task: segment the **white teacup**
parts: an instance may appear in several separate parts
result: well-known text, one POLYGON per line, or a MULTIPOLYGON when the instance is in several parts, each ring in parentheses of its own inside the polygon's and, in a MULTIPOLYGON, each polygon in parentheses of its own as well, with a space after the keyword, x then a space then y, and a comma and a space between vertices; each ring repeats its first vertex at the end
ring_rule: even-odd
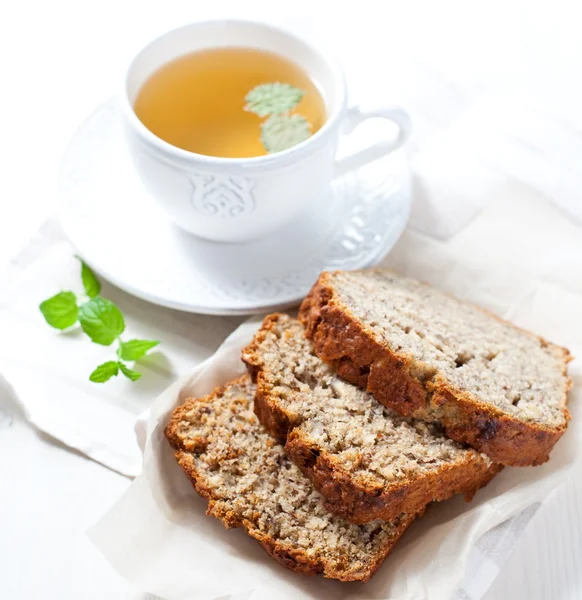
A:
POLYGON ((253 240, 269 234, 293 220, 309 206, 328 200, 330 185, 333 178, 363 165, 402 146, 410 134, 410 120, 403 108, 391 107, 367 112, 347 107, 347 95, 343 73, 336 63, 308 44, 288 32, 262 23, 236 20, 217 20, 196 23, 171 31, 153 41, 137 54, 129 66, 122 95, 123 116, 127 141, 134 165, 146 189, 164 208, 178 226, 194 235, 220 242, 240 242, 253 240), (292 60, 303 67, 322 92, 327 112, 327 120, 320 130, 305 141, 285 151, 265 156, 246 158, 230 158, 212 157, 183 150, 163 141, 147 129, 135 114, 133 104, 141 87, 153 72, 174 58, 199 50, 225 46, 246 46, 270 51, 292 60), (339 160, 336 156, 340 136, 350 132, 367 118, 383 117, 397 124, 400 133, 395 139, 385 140, 339 160))

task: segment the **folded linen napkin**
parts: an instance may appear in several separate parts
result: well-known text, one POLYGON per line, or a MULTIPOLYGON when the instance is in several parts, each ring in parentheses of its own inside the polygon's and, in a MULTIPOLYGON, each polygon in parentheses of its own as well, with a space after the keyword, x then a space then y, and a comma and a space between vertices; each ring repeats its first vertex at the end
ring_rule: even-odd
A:
POLYGON ((228 317, 220 318, 186 314, 154 306, 135 298, 103 282, 102 294, 116 303, 125 315, 127 336, 163 341, 156 350, 138 363, 145 376, 135 384, 119 377, 104 385, 94 384, 88 378, 91 371, 99 364, 113 357, 114 348, 91 344, 88 339, 81 340, 80 331, 60 333, 47 325, 38 309, 39 303, 64 288, 80 292, 80 269, 72 247, 65 238, 56 221, 48 221, 0 276, 0 328, 4 342, 0 351, 0 371, 15 390, 17 399, 30 422, 42 431, 109 468, 132 478, 141 470, 141 457, 133 432, 135 419, 177 376, 210 355, 242 319, 228 317))

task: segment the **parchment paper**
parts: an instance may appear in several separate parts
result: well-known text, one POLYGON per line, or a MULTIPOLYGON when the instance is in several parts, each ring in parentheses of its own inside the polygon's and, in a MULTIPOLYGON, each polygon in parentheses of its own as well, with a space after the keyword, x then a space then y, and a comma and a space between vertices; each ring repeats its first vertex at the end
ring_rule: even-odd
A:
MULTIPOLYGON (((241 530, 227 531, 218 521, 204 515, 206 502, 198 497, 176 463, 162 431, 171 410, 188 397, 201 395, 243 372, 239 351, 251 338, 259 323, 254 320, 243 324, 223 344, 216 354, 168 389, 154 402, 148 416, 137 423, 138 439, 144 449, 144 468, 127 492, 90 532, 90 536, 117 571, 141 589, 171 600, 194 598, 280 599, 289 598, 367 598, 401 600, 440 599, 480 597, 496 574, 493 556, 505 545, 496 543, 497 534, 483 535, 515 515, 527 520, 536 507, 565 478, 572 467, 581 472, 575 456, 582 437, 579 414, 581 376, 578 362, 572 363, 570 371, 576 383, 569 400, 573 418, 568 431, 555 448, 548 463, 537 468, 507 468, 469 504, 460 497, 432 506, 423 518, 414 523, 374 578, 368 584, 343 584, 318 577, 307 578, 284 570, 241 530), (468 567, 474 571, 469 584, 474 592, 458 592, 468 567)), ((582 355, 582 307, 579 294, 501 263, 494 269, 483 267, 478 259, 461 261, 458 254, 421 234, 408 232, 386 263, 481 304, 571 349, 575 354, 582 355)), ((501 527, 501 538, 509 534, 501 527)))

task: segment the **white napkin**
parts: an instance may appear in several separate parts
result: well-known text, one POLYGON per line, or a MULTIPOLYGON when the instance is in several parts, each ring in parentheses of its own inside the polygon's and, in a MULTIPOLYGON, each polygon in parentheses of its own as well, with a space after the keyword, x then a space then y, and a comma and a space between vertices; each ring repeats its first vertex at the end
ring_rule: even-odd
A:
MULTIPOLYGON (((545 203, 552 202, 555 216, 559 213, 572 222, 571 229, 582 223, 582 203, 579 198, 582 187, 582 138, 574 126, 534 105, 530 100, 512 95, 486 97, 474 104, 448 126, 425 139, 420 149, 413 158, 416 190, 412 221, 413 226, 433 237, 445 239, 459 232, 488 204, 508 194, 514 195, 512 188, 518 182, 527 185, 541 194, 545 203)), ((518 215, 505 215, 505 221, 511 225, 518 215)), ((543 226, 541 219, 536 225, 543 226)))
POLYGON ((220 318, 186 314, 153 306, 130 296, 104 282, 102 294, 118 304, 126 319, 126 334, 128 338, 160 339, 162 343, 155 352, 140 361, 138 367, 145 375, 135 384, 121 377, 102 385, 88 381, 89 373, 101 362, 114 358, 115 348, 96 345, 78 331, 61 333, 46 324, 38 308, 40 302, 63 289, 81 292, 79 263, 74 257, 74 250, 64 237, 55 221, 45 224, 22 252, 12 260, 6 272, 0 278, 0 328, 3 342, 0 346, 0 370, 12 386, 27 418, 39 429, 98 462, 124 475, 135 477, 141 468, 141 457, 133 432, 136 417, 179 375, 210 355, 239 322, 241 318, 220 318))

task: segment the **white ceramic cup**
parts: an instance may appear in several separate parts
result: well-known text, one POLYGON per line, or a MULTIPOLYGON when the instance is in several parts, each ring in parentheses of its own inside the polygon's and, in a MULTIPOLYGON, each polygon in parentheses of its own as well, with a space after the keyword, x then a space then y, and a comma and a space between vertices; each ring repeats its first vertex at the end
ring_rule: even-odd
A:
POLYGON ((124 128, 129 149, 134 165, 146 189, 165 209, 173 221, 181 228, 197 236, 218 242, 243 242, 263 237, 290 222, 309 206, 328 200, 331 180, 335 177, 357 168, 402 146, 408 137, 411 129, 409 115, 400 107, 389 107, 368 112, 347 107, 347 95, 343 73, 337 64, 318 50, 288 32, 262 23, 237 20, 218 20, 195 23, 166 33, 142 49, 132 61, 126 74, 122 98, 124 128), (227 46, 251 47, 270 51, 292 60, 306 71, 318 87, 325 101, 327 119, 321 129, 305 141, 285 151, 265 156, 246 158, 230 158, 212 157, 183 150, 163 141, 147 129, 135 114, 133 104, 141 87, 154 72, 166 63, 182 55, 204 49, 227 46), (387 119, 397 124, 399 133, 394 139, 381 141, 352 155, 336 160, 336 154, 340 136, 347 134, 366 119, 378 117, 387 119))

